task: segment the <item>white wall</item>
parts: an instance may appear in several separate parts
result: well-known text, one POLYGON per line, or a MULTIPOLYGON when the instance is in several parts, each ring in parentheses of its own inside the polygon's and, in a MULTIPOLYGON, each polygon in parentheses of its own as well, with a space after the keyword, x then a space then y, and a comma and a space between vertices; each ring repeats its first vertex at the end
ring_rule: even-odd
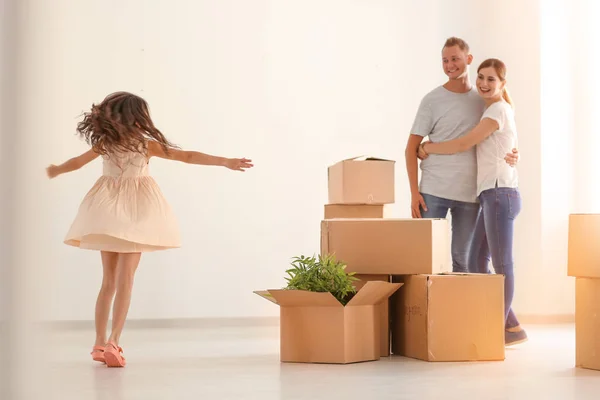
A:
POLYGON ((34 262, 36 229, 39 225, 30 211, 32 203, 44 201, 39 198, 33 199, 26 173, 31 153, 25 144, 27 140, 23 134, 21 122, 30 117, 23 103, 23 90, 27 85, 27 73, 18 67, 27 64, 21 51, 27 45, 25 25, 27 19, 26 8, 16 0, 0 0, 0 189, 0 348, 3 363, 0 367, 0 398, 7 399, 43 398, 47 393, 44 379, 47 375, 46 352, 49 348, 46 335, 39 329, 40 307, 49 296, 41 282, 47 277, 34 262))
POLYGON ((600 104, 597 94, 600 89, 600 81, 593 78, 600 59, 597 49, 597 43, 600 38, 600 28, 596 20, 600 12, 600 3, 588 0, 550 0, 542 3, 541 13, 542 17, 542 124, 543 132, 541 143, 543 156, 542 161, 543 267, 544 279, 537 282, 545 289, 544 298, 551 299, 541 313, 551 314, 557 311, 564 313, 574 313, 574 279, 567 277, 567 259, 568 217, 569 213, 600 213, 600 190, 596 184, 600 163, 596 153, 600 143, 600 133, 594 119, 600 104))
MULTIPOLYGON (((541 240, 542 218, 540 207, 541 203, 540 138, 540 14, 539 1, 530 1, 508 0, 503 2, 500 8, 491 7, 489 2, 472 0, 446 4, 444 13, 447 17, 447 25, 442 29, 443 37, 454 35, 462 36, 469 41, 474 57, 471 72, 473 82, 475 82, 477 68, 484 59, 494 57, 504 61, 508 68, 507 84, 516 106, 516 120, 519 133, 519 149, 521 157, 518 167, 521 193, 523 201, 523 209, 516 222, 514 244, 516 286, 513 307, 518 315, 534 315, 542 313, 546 304, 540 298, 540 291, 531 288, 532 283, 538 281, 541 271, 541 240), (457 20, 465 21, 464 26, 457 29, 457 20)), ((555 302, 555 307, 561 307, 560 302, 555 302)))
POLYGON ((537 282, 546 279, 546 272, 542 268, 542 197, 541 146, 541 83, 540 72, 541 68, 540 49, 540 1, 525 1, 511 0, 502 3, 502 11, 494 12, 481 2, 481 15, 488 16, 485 20, 485 42, 481 44, 485 49, 485 57, 494 57, 502 59, 508 65, 507 84, 515 103, 516 120, 519 133, 519 149, 522 155, 519 167, 519 187, 523 201, 523 208, 516 222, 514 242, 516 287, 513 307, 518 316, 545 313, 546 306, 550 306, 551 314, 562 314, 560 303, 550 304, 553 300, 542 295, 542 287, 537 282))
MULTIPOLYGON (((542 192, 541 188, 539 11, 537 2, 508 1, 497 16, 478 1, 341 1, 183 1, 163 2, 123 0, 117 9, 98 2, 58 0, 53 3, 29 0, 35 7, 30 8, 27 55, 27 120, 29 156, 21 171, 30 194, 24 203, 30 214, 31 261, 47 274, 54 297, 42 306, 48 319, 91 319, 101 273, 99 254, 67 247, 61 243, 82 198, 101 171, 99 160, 84 170, 47 182, 43 168, 86 150, 87 146, 73 135, 78 115, 111 91, 130 90, 147 98, 156 123, 171 140, 183 147, 220 155, 252 157, 257 167, 243 174, 153 160, 152 171, 181 221, 183 249, 144 255, 137 278, 130 318, 257 316, 278 315, 278 308, 254 295, 252 290, 283 286, 284 271, 293 255, 318 253, 320 220, 326 200, 326 166, 340 159, 364 153, 397 159, 397 203, 390 208, 390 216, 408 217, 410 200, 404 168, 403 148, 419 101, 425 93, 444 81, 439 53, 446 36, 459 35, 470 41, 476 57, 472 71, 488 55, 505 59, 510 70, 510 88, 517 104, 522 157, 519 167, 525 207, 517 225, 516 249, 518 286, 515 307, 519 313, 534 314, 565 307, 558 298, 531 289, 541 270, 542 192), (530 50, 525 53, 515 47, 516 42, 530 50)), ((556 286, 563 284, 557 275, 553 277, 556 286)))
MULTIPOLYGON (((572 71, 572 75, 564 78, 572 84, 571 96, 564 100, 572 102, 573 124, 572 130, 568 131, 568 135, 572 140, 574 152, 572 156, 574 163, 573 177, 575 194, 574 198, 573 211, 580 213, 600 213, 600 189, 597 184, 600 167, 600 159, 596 153, 600 145, 600 132, 597 122, 597 117, 600 106, 600 99, 598 95, 600 88, 600 81, 594 77, 600 64, 600 54, 598 50, 598 42, 600 38, 600 26, 597 22, 600 11, 600 3, 596 1, 584 0, 575 0, 567 3, 571 18, 567 22, 567 26, 570 31, 570 45, 567 50, 572 71)), ((553 83, 560 78, 554 75, 553 83)))
POLYGON ((543 291, 546 297, 556 299, 556 304, 545 309, 542 313, 552 314, 558 307, 562 313, 573 313, 575 301, 574 282, 567 277, 567 261, 568 215, 572 207, 575 191, 572 156, 574 143, 573 136, 576 121, 574 117, 573 80, 568 78, 573 76, 573 68, 572 57, 557 54, 558 48, 570 54, 572 39, 570 22, 573 16, 572 7, 563 0, 553 0, 544 2, 541 11, 541 28, 542 35, 541 54, 542 62, 541 79, 543 83, 541 91, 542 119, 543 134, 541 138, 542 158, 542 204, 543 226, 542 232, 543 264, 544 276, 535 283, 543 291))

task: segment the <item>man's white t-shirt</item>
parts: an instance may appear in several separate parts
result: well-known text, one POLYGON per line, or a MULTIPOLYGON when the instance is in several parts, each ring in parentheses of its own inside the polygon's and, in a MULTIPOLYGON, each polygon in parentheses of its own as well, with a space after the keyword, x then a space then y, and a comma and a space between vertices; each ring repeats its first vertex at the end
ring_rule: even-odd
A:
POLYGON ((488 118, 496 121, 500 128, 476 146, 477 166, 477 197, 483 191, 496 187, 496 181, 498 187, 518 188, 518 174, 516 168, 510 166, 504 159, 507 153, 511 153, 513 148, 516 148, 518 139, 513 108, 506 101, 502 100, 492 104, 485 110, 481 119, 488 118))
MULTIPOLYGON (((430 142, 443 142, 458 138, 470 132, 479 122, 485 107, 484 101, 479 95, 474 87, 469 92, 463 93, 452 92, 440 85, 422 99, 410 133, 422 136, 429 136, 430 142)), ((477 202, 477 164, 475 147, 464 152, 450 155, 441 155, 431 154, 419 164, 422 172, 419 190, 423 193, 446 199, 473 203, 477 202)))

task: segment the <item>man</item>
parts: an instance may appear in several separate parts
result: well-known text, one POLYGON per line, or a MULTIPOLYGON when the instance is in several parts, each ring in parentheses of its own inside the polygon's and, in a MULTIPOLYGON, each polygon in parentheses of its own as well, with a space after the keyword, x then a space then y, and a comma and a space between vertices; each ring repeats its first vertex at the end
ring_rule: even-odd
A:
MULTIPOLYGON (((422 177, 419 188, 418 179, 418 148, 425 136, 429 136, 432 142, 440 142, 454 139, 466 134, 477 125, 483 113, 485 104, 469 80, 469 67, 473 60, 468 44, 460 38, 452 37, 447 40, 442 50, 443 69, 448 78, 447 82, 428 93, 421 102, 407 144, 405 154, 407 170, 411 192, 411 209, 413 218, 446 218, 449 210, 452 217, 452 242, 451 247, 453 272, 468 272, 467 259, 473 232, 479 211, 479 204, 476 197, 477 167, 475 147, 465 152, 449 155, 431 155, 421 162, 422 177)), ((506 154, 506 162, 513 166, 518 162, 518 151, 513 148, 513 154, 506 154)))

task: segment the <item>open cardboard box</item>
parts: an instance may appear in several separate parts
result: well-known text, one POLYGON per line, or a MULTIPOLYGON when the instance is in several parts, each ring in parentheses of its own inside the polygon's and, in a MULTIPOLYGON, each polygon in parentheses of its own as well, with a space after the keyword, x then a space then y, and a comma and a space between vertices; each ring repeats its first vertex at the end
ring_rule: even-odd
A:
POLYGON ((280 358, 281 362, 326 363, 343 364, 367 361, 374 361, 380 359, 381 338, 380 325, 380 312, 376 306, 390 297, 403 284, 380 281, 368 281, 344 307, 330 292, 315 292, 282 289, 253 292, 280 306, 280 358))
MULTIPOLYGON (((390 299, 394 297, 392 296, 388 299, 386 299, 375 306, 380 315, 380 357, 386 357, 390 356, 391 346, 390 323, 391 316, 390 315, 390 299)), ((392 279, 391 275, 371 275, 355 274, 354 277, 360 280, 354 282, 355 289, 360 290, 368 281, 379 281, 392 282, 392 279)))

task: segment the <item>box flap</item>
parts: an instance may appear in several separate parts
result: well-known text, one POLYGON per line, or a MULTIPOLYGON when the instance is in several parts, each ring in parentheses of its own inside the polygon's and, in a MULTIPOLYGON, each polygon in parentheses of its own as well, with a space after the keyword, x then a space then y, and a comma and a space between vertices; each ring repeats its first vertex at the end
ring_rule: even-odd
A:
POLYGON ((385 159, 372 156, 362 155, 360 156, 359 156, 348 158, 341 161, 377 161, 396 162, 393 160, 385 159))
POLYGON ((570 216, 600 216, 600 214, 598 213, 571 213, 570 216))
POLYGON ((277 302, 270 293, 269 291, 255 291, 252 293, 254 293, 276 304, 278 304, 277 302))
MULTIPOLYGON (((453 272, 445 271, 439 273, 427 275, 429 279, 443 277, 464 277, 462 278, 470 277, 479 279, 483 276, 479 273, 459 272, 453 272)), ((484 274, 482 275, 489 278, 492 276, 497 279, 504 279, 504 275, 500 274, 484 274)))
POLYGON ((383 281, 368 281, 347 304, 347 306, 354 306, 373 305, 377 304, 391 296, 395 291, 403 285, 403 283, 391 283, 383 281))
POLYGON ((314 292, 302 290, 295 290, 279 289, 277 290, 268 290, 269 293, 278 305, 289 307, 305 307, 309 306, 332 307, 344 307, 330 292, 314 292))
MULTIPOLYGON (((375 221, 379 224, 383 224, 394 223, 405 221, 407 222, 416 220, 413 218, 401 218, 391 217, 383 219, 381 218, 374 218, 352 217, 347 218, 323 219, 322 218, 322 222, 330 223, 333 220, 334 223, 351 221, 352 222, 375 221)), ((345 206, 349 207, 354 206, 366 206, 368 207, 385 206, 380 204, 332 204, 329 206, 345 206)), ((421 218, 416 221, 423 221, 418 223, 423 223, 429 221, 441 221, 445 222, 448 220, 445 218, 421 218)))

